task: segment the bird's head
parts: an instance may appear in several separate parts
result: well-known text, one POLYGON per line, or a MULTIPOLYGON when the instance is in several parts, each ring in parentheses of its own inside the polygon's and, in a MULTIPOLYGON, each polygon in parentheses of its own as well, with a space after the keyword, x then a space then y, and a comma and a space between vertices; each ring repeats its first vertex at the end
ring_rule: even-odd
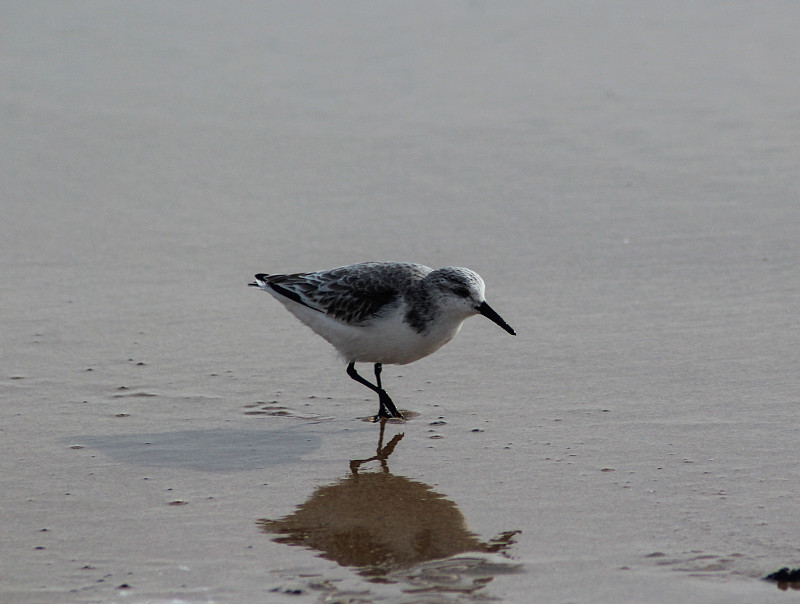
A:
POLYGON ((455 313, 463 314, 464 318, 477 314, 481 314, 491 320, 512 335, 516 335, 515 331, 488 305, 485 299, 485 285, 483 279, 475 272, 465 268, 455 267, 448 267, 435 270, 424 278, 429 282, 431 291, 436 293, 438 303, 443 310, 455 313))

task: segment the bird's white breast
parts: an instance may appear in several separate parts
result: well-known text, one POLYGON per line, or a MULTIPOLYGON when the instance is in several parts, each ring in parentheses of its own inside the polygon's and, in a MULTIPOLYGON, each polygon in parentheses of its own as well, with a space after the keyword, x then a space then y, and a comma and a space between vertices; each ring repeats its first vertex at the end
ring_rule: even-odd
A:
POLYGON ((389 314, 360 325, 346 324, 326 314, 296 303, 280 295, 274 296, 301 321, 333 345, 346 361, 365 362, 388 364, 408 364, 431 354, 448 342, 457 334, 463 321, 467 317, 457 316, 444 317, 429 331, 420 334, 404 321, 405 305, 401 304, 389 314))

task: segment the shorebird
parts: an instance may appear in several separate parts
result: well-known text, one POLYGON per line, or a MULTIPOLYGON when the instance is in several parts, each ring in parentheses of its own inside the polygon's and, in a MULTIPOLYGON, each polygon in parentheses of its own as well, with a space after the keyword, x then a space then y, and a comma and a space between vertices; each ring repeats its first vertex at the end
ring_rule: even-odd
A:
POLYGON ((434 270, 419 264, 394 262, 367 262, 316 272, 272 275, 255 274, 256 281, 249 284, 273 295, 297 318, 334 346, 347 363, 347 373, 349 377, 377 393, 379 398, 379 410, 373 421, 403 417, 381 384, 381 371, 384 364, 408 364, 431 354, 448 342, 457 334, 464 320, 476 314, 485 316, 512 335, 517 334, 487 303, 484 296, 485 284, 478 274, 466 268, 447 267, 434 270), (375 385, 356 372, 355 363, 374 363, 375 385))

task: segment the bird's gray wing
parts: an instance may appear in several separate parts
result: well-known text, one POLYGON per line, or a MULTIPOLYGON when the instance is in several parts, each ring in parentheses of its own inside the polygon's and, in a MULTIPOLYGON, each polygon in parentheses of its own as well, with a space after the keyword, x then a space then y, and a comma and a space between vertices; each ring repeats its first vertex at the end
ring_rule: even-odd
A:
POLYGON ((391 306, 399 301, 400 293, 387 279, 372 278, 368 275, 334 270, 315 273, 301 273, 285 275, 259 275, 269 286, 272 290, 310 308, 319 311, 348 324, 360 324, 380 315, 391 306))

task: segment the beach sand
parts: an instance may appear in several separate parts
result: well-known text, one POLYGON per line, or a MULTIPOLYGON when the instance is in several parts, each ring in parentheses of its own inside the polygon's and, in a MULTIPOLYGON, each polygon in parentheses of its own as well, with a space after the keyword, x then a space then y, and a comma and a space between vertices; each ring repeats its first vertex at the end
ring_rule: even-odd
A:
POLYGON ((249 3, 87 1, 78 3, 7 3, 0 29, 2 340, 0 460, 0 602, 15 603, 511 602, 785 602, 790 595, 761 578, 783 566, 800 567, 800 426, 800 316, 798 167, 800 163, 800 6, 790 2, 568 3, 249 3), (387 424, 380 443, 373 395, 347 377, 333 350, 271 299, 246 287, 254 273, 318 270, 371 259, 470 267, 486 280, 488 302, 518 331, 516 339, 477 316, 441 351, 410 366, 384 366, 384 384, 409 421, 387 424))

